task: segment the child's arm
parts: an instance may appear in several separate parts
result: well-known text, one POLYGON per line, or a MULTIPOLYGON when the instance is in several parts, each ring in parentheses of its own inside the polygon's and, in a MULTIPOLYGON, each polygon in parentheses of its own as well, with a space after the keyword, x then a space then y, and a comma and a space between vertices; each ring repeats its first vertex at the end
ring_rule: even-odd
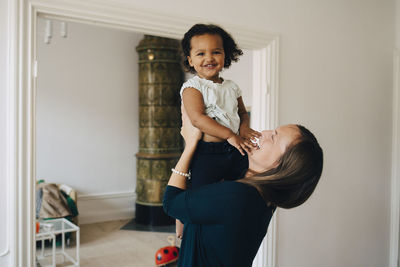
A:
POLYGON ((250 128, 250 120, 245 107, 242 97, 240 97, 236 100, 238 100, 238 112, 240 119, 240 126, 239 130, 240 136, 248 140, 249 140, 255 137, 257 138, 261 137, 261 133, 250 128))
POLYGON ((197 89, 189 87, 184 90, 182 94, 182 98, 184 106, 193 126, 199 129, 203 132, 210 135, 215 136, 228 141, 232 145, 237 148, 242 155, 244 155, 244 150, 250 152, 252 145, 249 141, 245 140, 231 131, 230 129, 226 127, 221 125, 211 118, 205 114, 205 107, 203 97, 201 93, 197 89))

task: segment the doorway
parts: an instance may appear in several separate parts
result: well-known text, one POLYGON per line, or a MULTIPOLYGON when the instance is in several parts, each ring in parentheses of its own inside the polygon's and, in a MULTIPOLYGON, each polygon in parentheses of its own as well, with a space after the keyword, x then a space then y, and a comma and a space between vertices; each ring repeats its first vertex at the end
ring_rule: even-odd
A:
MULTIPOLYGON (((93 1, 82 6, 78 4, 56 3, 49 3, 45 1, 23 1, 19 3, 12 3, 14 12, 12 16, 15 23, 12 27, 15 31, 15 38, 20 49, 11 56, 12 68, 20 71, 11 73, 9 79, 19 81, 14 84, 17 89, 17 93, 11 94, 16 105, 9 110, 15 120, 16 129, 9 130, 16 135, 15 159, 10 159, 9 165, 15 166, 15 177, 11 177, 14 190, 11 198, 16 200, 15 220, 17 229, 15 266, 33 266, 34 258, 34 233, 33 229, 34 215, 34 186, 36 174, 35 163, 36 148, 35 139, 35 119, 36 113, 35 100, 36 80, 35 76, 37 69, 36 56, 36 45, 37 17, 40 16, 67 21, 74 21, 93 24, 135 32, 144 32, 148 34, 180 39, 186 29, 197 22, 187 18, 170 17, 145 11, 119 6, 111 8, 103 3, 93 1), (22 21, 21 27, 17 26, 19 21, 22 21)), ((251 30, 222 25, 230 32, 235 32, 235 37, 242 48, 254 50, 253 99, 258 99, 252 103, 252 126, 256 129, 276 127, 278 118, 277 108, 278 90, 278 36, 273 34, 252 32, 251 30)), ((261 247, 258 255, 253 266, 274 266, 275 229, 276 219, 271 221, 268 237, 261 247)), ((9 90, 15 90, 10 85, 9 90)))
MULTIPOLYGON (((113 261, 117 267, 129 262, 142 266, 152 266, 155 250, 168 244, 166 234, 134 231, 133 223, 126 222, 138 217, 134 210, 136 199, 135 189, 137 185, 135 154, 139 151, 139 85, 138 80, 139 56, 135 49, 144 38, 144 34, 73 22, 67 22, 42 18, 38 16, 36 52, 37 56, 36 113, 36 180, 42 180, 46 184, 64 184, 78 192, 78 201, 80 236, 80 266, 103 266, 113 261), (124 264, 118 260, 123 259, 124 264)), ((252 78, 253 58, 252 51, 244 50, 240 60, 222 73, 222 77, 233 80, 242 90, 244 102, 250 107, 252 95, 252 78)))

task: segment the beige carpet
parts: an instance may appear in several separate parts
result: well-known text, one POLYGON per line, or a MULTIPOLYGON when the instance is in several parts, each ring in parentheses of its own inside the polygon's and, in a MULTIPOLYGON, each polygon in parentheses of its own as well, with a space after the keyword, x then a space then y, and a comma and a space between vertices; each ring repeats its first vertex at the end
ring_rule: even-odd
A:
MULTIPOLYGON (((80 267, 150 267, 155 266, 155 254, 158 249, 165 246, 170 246, 166 239, 172 233, 162 233, 146 232, 126 230, 118 230, 130 220, 116 221, 101 223, 82 225, 80 229, 81 242, 80 247, 80 267)), ((57 256, 57 267, 68 266, 68 263, 61 263, 62 259, 61 256, 57 256)), ((67 251, 74 257, 75 245, 73 242, 67 251)), ((50 262, 46 259, 42 262, 42 267, 50 262)))

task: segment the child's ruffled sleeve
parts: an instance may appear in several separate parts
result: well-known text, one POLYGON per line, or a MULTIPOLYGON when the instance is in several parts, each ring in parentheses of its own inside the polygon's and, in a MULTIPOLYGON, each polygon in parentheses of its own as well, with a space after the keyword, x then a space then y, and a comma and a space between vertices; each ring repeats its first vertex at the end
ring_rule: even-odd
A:
POLYGON ((184 90, 184 89, 189 88, 189 87, 194 88, 198 90, 202 93, 203 93, 201 89, 201 86, 199 81, 193 78, 190 79, 183 84, 181 88, 180 93, 181 98, 182 98, 182 94, 184 90))
POLYGON ((232 81, 234 90, 235 90, 236 98, 238 98, 242 96, 242 91, 238 85, 232 81))

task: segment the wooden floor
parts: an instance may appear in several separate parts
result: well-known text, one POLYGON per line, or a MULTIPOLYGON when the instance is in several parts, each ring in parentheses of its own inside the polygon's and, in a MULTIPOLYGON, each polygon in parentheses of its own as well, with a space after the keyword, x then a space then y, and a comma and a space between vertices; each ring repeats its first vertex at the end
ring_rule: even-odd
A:
MULTIPOLYGON (((158 249, 165 246, 170 246, 166 238, 172 233, 163 233, 147 232, 127 230, 118 230, 130 220, 122 220, 120 221, 115 221, 102 223, 90 224, 80 226, 80 236, 81 240, 80 245, 80 267, 150 267, 155 266, 155 254, 158 249)), ((61 264, 62 259, 61 256, 57 256, 57 267, 68 266, 68 263, 61 264)), ((74 243, 68 250, 74 257, 75 248, 74 243)), ((50 261, 41 261, 41 266, 44 267, 50 261)))

